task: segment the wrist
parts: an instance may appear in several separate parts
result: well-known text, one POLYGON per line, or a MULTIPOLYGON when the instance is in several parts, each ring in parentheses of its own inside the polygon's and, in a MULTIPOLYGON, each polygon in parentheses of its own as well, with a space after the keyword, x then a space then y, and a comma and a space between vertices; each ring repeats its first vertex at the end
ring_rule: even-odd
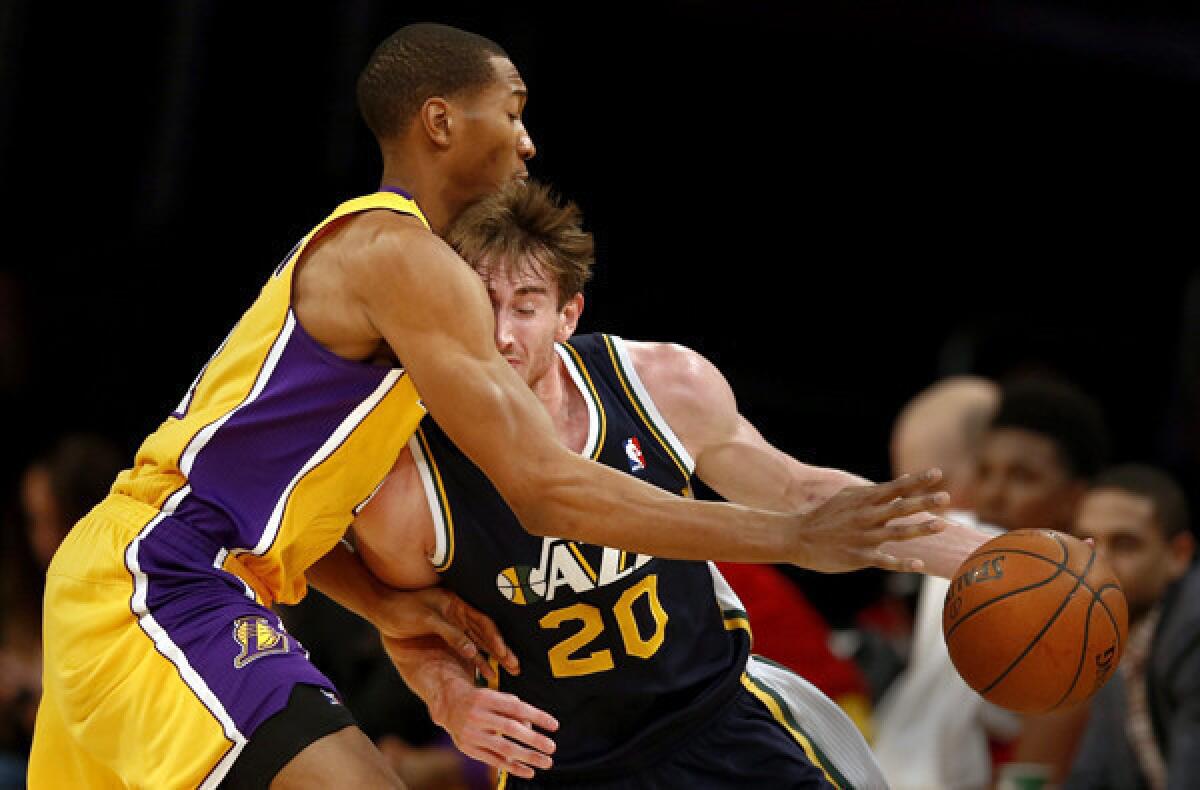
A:
POLYGON ((426 704, 433 722, 444 729, 448 729, 451 712, 460 707, 460 702, 464 693, 474 688, 473 684, 468 683, 463 679, 453 674, 439 673, 435 670, 430 670, 430 681, 427 686, 426 704))
POLYGON ((777 556, 785 558, 789 563, 800 566, 808 567, 813 558, 810 544, 807 534, 811 515, 810 511, 790 515, 786 526, 778 531, 782 542, 777 556))

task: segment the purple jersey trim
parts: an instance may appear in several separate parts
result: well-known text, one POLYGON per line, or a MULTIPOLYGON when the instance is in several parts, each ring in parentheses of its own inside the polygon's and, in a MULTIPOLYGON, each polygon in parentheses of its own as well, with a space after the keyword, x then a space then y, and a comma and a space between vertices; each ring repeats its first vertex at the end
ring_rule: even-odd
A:
POLYGON ((385 186, 380 187, 379 192, 390 192, 401 196, 415 203, 415 198, 410 193, 399 187, 385 185, 385 186))

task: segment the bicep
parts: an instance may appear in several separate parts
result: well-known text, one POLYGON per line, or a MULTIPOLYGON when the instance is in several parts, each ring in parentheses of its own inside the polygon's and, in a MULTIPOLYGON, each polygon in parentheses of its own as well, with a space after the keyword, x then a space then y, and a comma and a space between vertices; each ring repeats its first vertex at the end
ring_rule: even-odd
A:
POLYGON ((547 468, 554 455, 562 453, 553 437, 551 423, 531 392, 495 349, 492 312, 483 285, 475 273, 440 240, 429 236, 416 238, 378 267, 363 293, 371 320, 406 368, 431 415, 460 449, 482 468, 505 497, 521 499, 535 491, 539 469, 547 468))
POLYGON ((795 510, 821 502, 846 485, 866 483, 847 473, 803 464, 771 445, 740 412, 733 390, 721 372, 702 355, 676 344, 630 343, 635 367, 664 418, 696 461, 695 475, 727 500, 749 506, 780 510, 795 510))

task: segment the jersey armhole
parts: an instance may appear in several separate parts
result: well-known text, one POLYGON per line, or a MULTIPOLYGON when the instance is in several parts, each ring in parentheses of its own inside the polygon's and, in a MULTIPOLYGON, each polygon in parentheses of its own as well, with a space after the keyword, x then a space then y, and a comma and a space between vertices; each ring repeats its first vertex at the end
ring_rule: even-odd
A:
POLYGON ((630 357, 628 348, 624 340, 614 335, 603 335, 622 385, 626 385, 626 394, 650 432, 659 442, 679 466, 685 477, 685 482, 689 482, 695 470, 695 463, 682 442, 676 435, 658 410, 646 387, 638 375, 630 357))
POLYGON ((433 522, 435 541, 433 554, 429 558, 436 572, 442 573, 447 570, 453 561, 454 547, 453 522, 440 473, 423 432, 419 427, 409 441, 408 446, 416 466, 433 522))

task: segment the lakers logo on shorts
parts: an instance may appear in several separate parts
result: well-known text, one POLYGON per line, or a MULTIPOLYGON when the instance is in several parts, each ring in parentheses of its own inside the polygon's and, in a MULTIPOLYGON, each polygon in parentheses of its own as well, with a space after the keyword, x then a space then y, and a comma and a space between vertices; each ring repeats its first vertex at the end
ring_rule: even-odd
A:
POLYGON ((234 666, 239 669, 262 656, 286 653, 290 650, 293 642, 292 638, 278 630, 265 618, 257 616, 245 616, 234 620, 233 637, 241 648, 241 652, 234 660, 234 666))

